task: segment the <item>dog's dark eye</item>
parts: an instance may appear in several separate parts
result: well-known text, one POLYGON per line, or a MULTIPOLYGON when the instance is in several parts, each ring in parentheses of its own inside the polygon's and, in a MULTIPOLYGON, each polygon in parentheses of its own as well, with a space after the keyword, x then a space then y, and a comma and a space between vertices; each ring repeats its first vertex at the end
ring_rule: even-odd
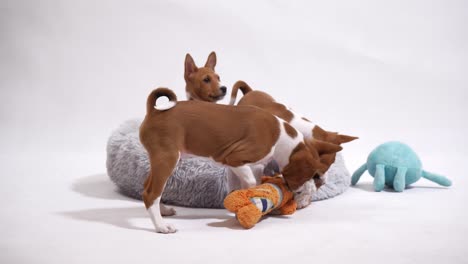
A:
POLYGON ((209 83, 210 81, 211 80, 207 77, 202 80, 206 83, 209 83))
POLYGON ((320 179, 320 175, 316 174, 313 176, 314 181, 315 180, 319 180, 320 179))

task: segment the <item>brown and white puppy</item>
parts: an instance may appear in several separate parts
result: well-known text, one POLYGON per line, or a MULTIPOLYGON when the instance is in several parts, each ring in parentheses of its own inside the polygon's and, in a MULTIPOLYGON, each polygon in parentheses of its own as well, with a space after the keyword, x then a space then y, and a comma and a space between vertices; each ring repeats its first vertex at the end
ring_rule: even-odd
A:
POLYGON ((219 75, 215 71, 216 62, 217 60, 215 52, 211 52, 209 55, 204 67, 198 68, 190 54, 187 54, 185 60, 185 67, 184 78, 186 82, 186 90, 187 100, 196 100, 210 102, 217 102, 225 97, 227 88, 221 84, 219 75))
MULTIPOLYGON (((232 88, 230 105, 234 105, 237 97, 238 90, 241 90, 244 96, 240 100, 237 105, 250 105, 258 107, 265 110, 274 115, 284 120, 300 132, 302 133, 305 139, 316 139, 339 145, 348 142, 358 138, 345 135, 341 135, 335 132, 326 131, 306 118, 299 115, 284 105, 276 101, 273 97, 262 91, 254 90, 244 81, 237 81, 232 88)), ((334 152, 333 154, 321 155, 321 162, 325 164, 329 167, 334 163, 336 154, 334 152)), ((315 185, 317 189, 324 184, 325 180, 323 176, 322 177, 314 179, 315 185)))
POLYGON ((157 232, 166 233, 172 233, 177 230, 171 225, 164 222, 161 215, 171 215, 175 213, 173 209, 160 204, 161 195, 167 180, 172 173, 181 155, 186 154, 209 158, 230 168, 240 179, 244 187, 251 187, 257 184, 250 166, 264 165, 272 159, 276 160, 289 187, 293 190, 300 188, 305 182, 325 172, 326 166, 320 162, 319 156, 325 154, 331 154, 341 150, 340 146, 317 140, 305 140, 301 134, 286 122, 264 110, 251 106, 237 106, 221 105, 198 101, 177 101, 176 95, 170 90, 166 88, 159 88, 151 92, 147 100, 147 113, 140 129, 140 140, 148 153, 150 162, 150 173, 145 182, 143 197, 144 202, 157 232), (169 103, 163 106, 155 105, 157 98, 164 96, 169 97, 169 103))

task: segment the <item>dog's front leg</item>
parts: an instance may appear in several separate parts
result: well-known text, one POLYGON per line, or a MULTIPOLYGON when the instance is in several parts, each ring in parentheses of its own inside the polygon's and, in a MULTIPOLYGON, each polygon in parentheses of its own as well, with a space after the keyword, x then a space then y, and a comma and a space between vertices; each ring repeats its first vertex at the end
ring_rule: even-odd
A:
POLYGON ((231 167, 231 169, 239 178, 241 182, 241 188, 248 188, 253 187, 257 185, 257 182, 251 168, 247 165, 240 165, 242 166, 235 167, 231 167))
POLYGON ((260 183, 261 181, 261 177, 264 176, 265 176, 264 173, 265 165, 263 164, 254 164, 256 165, 251 165, 250 167, 252 171, 257 183, 260 183))

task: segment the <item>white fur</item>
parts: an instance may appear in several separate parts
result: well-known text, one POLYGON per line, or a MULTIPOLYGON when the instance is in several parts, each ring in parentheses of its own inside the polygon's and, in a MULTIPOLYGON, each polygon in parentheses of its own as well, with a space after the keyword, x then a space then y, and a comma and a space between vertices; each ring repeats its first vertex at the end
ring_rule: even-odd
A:
POLYGON ((285 121, 277 117, 278 121, 279 121, 280 131, 279 139, 275 145, 274 159, 276 160, 281 171, 289 162, 289 158, 291 154, 294 149, 299 143, 303 142, 304 138, 302 134, 298 132, 296 138, 291 138, 286 132, 284 126, 285 121))
MULTIPOLYGON (((263 171, 264 165, 268 163, 271 159, 273 151, 269 151, 271 152, 261 160, 257 162, 237 167, 230 167, 230 169, 236 176, 240 180, 242 188, 247 188, 255 186, 260 180, 260 177, 263 171)), ((216 163, 222 166, 226 166, 221 163, 216 161, 211 157, 207 157, 199 156, 185 152, 181 152, 181 159, 193 158, 197 158, 201 160, 204 160, 216 163)))
MULTIPOLYGON (((163 220, 162 215, 166 216, 170 216, 175 214, 176 212, 174 208, 165 206, 163 203, 162 205, 160 201, 162 196, 158 196, 154 201, 152 205, 148 208, 148 212, 155 228, 155 232, 167 234, 170 233, 174 233, 178 230, 172 225, 167 223, 163 220)), ((180 160, 181 154, 179 151, 179 156, 178 161, 180 160)), ((164 191, 166 185, 164 183, 163 190, 164 191)))
POLYGON ((156 198, 153 204, 149 209, 148 207, 148 212, 155 228, 156 232, 161 233, 167 234, 170 233, 175 233, 177 230, 173 225, 165 223, 161 215, 161 210, 160 203, 161 197, 157 197, 159 198, 156 198))
MULTIPOLYGON (((273 159, 275 159, 279 166, 280 170, 289 163, 289 157, 296 146, 304 140, 303 135, 298 132, 296 137, 292 138, 286 133, 284 126, 285 121, 277 117, 280 134, 276 143, 271 147, 271 151, 260 160, 253 163, 235 167, 231 167, 231 171, 240 179, 242 188, 249 188, 257 185, 257 181, 253 171, 253 168, 257 173, 261 167, 260 165, 265 165, 273 159)), ((177 231, 173 226, 164 222, 161 213, 170 215, 176 212, 171 208, 166 208, 164 205, 160 204, 160 198, 159 196, 148 210, 149 214, 157 232, 162 233, 173 233, 177 231)), ((196 156, 189 153, 179 153, 179 158, 181 157, 196 156)), ((212 160, 211 156, 206 158, 212 160)))
POLYGON ((235 105, 236 97, 233 97, 233 95, 230 99, 229 105, 235 105))
MULTIPOLYGON (((280 170, 289 163, 289 157, 296 146, 304 140, 303 135, 296 129, 297 135, 294 139, 290 137, 285 130, 284 125, 285 121, 277 117, 280 133, 279 138, 271 148, 270 152, 260 160, 253 163, 246 164, 238 167, 231 167, 231 171, 240 179, 242 188, 255 186, 259 181, 264 167, 273 159, 275 159, 279 166, 280 170)), ((187 153, 181 153, 182 157, 197 157, 198 156, 187 153)), ((199 157, 200 158, 205 158, 215 162, 211 157, 199 157)))
POLYGON ((242 188, 248 188, 253 187, 260 183, 260 179, 263 174, 263 168, 271 161, 274 154, 275 148, 274 144, 268 154, 260 160, 256 162, 247 164, 243 166, 237 167, 231 167, 231 171, 240 179, 242 188))
POLYGON ((250 188, 256 186, 257 183, 254 175, 251 168, 247 165, 242 165, 244 166, 232 167, 231 168, 231 169, 239 178, 241 182, 241 186, 243 189, 246 188, 250 188))
POLYGON ((316 193, 317 189, 313 179, 308 181, 295 191, 294 192, 294 198, 297 204, 297 208, 300 209, 305 207, 310 204, 312 200, 312 196, 316 193))
POLYGON ((312 139, 312 129, 313 129, 315 125, 314 123, 303 120, 301 116, 295 113, 290 110, 293 114, 294 116, 292 120, 290 121, 290 125, 294 127, 296 129, 303 134, 304 138, 308 139, 312 139))
POLYGON ((169 102, 165 102, 158 105, 156 105, 153 107, 157 110, 164 111, 170 109, 176 105, 176 102, 174 101, 167 101, 169 102))
POLYGON ((290 137, 285 130, 284 125, 285 121, 277 117, 280 133, 277 141, 272 147, 269 153, 265 157, 258 161, 254 163, 246 164, 244 166, 236 167, 231 167, 232 172, 241 180, 241 187, 246 188, 254 186, 258 183, 264 167, 267 164, 273 159, 277 161, 280 171, 289 163, 289 158, 292 152, 296 146, 304 140, 302 134, 297 131, 297 135, 294 139, 290 137))
MULTIPOLYGON (((227 93, 227 92, 226 90, 226 94, 225 94, 221 97, 218 99, 216 103, 217 103, 223 99, 224 99, 224 98, 227 93)), ((218 89, 221 90, 219 89, 223 86, 225 86, 220 83, 218 83, 218 89)))
MULTIPOLYGON (((298 209, 303 208, 310 204, 313 195, 316 193, 317 189, 313 179, 307 181, 307 182, 293 193, 296 201, 298 205, 298 209)), ((315 126, 315 124, 311 122, 304 120, 301 116, 289 109, 293 114, 294 116, 290 123, 290 125, 297 129, 302 133, 305 139, 313 139, 312 131, 315 126)), ((321 180, 326 179, 324 175, 320 175, 321 180)))

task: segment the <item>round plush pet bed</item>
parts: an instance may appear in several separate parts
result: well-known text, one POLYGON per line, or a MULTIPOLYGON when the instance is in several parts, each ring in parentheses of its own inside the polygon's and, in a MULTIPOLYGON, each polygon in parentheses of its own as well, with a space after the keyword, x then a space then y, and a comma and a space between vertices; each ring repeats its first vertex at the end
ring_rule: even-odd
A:
MULTIPOLYGON (((165 187, 162 197, 163 202, 169 204, 190 207, 217 208, 223 208, 223 201, 230 190, 234 189, 236 184, 230 171, 226 168, 207 159, 197 158, 187 158, 179 161, 173 174, 169 179, 165 187)), ((107 146, 107 171, 110 178, 123 194, 138 199, 142 199, 143 185, 149 171, 149 164, 146 151, 139 141, 139 127, 142 120, 130 120, 125 122, 111 134, 107 146)), ((350 174, 345 166, 342 156, 338 152, 335 162, 326 173, 326 183, 317 192, 311 192, 300 197, 296 197, 299 207, 304 207, 312 201, 327 199, 340 194, 350 186, 350 174)))

